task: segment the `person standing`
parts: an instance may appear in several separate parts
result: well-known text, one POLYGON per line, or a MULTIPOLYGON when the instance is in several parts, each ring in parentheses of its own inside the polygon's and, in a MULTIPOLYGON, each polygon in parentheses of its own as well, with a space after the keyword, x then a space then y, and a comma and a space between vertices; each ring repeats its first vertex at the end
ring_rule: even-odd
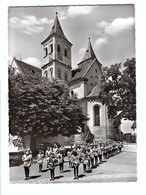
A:
POLYGON ((40 150, 37 156, 37 160, 39 167, 39 172, 41 172, 43 167, 43 162, 44 156, 43 151, 40 150))
POLYGON ((87 170, 88 159, 88 155, 86 154, 86 150, 82 151, 81 157, 81 161, 83 164, 83 172, 85 173, 87 170))
POLYGON ((101 143, 98 148, 98 153, 99 159, 99 163, 102 163, 102 150, 101 143))
POLYGON ((79 162, 80 164, 78 153, 75 151, 72 152, 71 161, 73 165, 74 173, 74 178, 72 179, 78 179, 79 167, 79 162))
POLYGON ((50 171, 50 181, 53 180, 54 182, 55 178, 55 167, 57 164, 57 159, 55 158, 55 154, 52 152, 50 155, 50 157, 48 161, 48 167, 50 171))
POLYGON ((69 164, 69 168, 73 167, 72 166, 71 159, 71 149, 69 149, 69 151, 67 153, 68 160, 69 164))
POLYGON ((47 147, 45 154, 47 164, 47 168, 48 168, 48 164, 50 155, 52 151, 52 148, 48 146, 47 147))
POLYGON ((91 146, 90 153, 91 164, 91 168, 93 168, 94 164, 94 148, 95 147, 91 146))
POLYGON ((58 154, 56 154, 58 161, 60 172, 61 173, 63 173, 64 167, 64 160, 63 151, 58 151, 58 154))
POLYGON ((29 178, 30 167, 32 162, 32 155, 31 155, 29 150, 26 150, 24 155, 22 156, 22 160, 25 173, 25 180, 28 180, 29 178))

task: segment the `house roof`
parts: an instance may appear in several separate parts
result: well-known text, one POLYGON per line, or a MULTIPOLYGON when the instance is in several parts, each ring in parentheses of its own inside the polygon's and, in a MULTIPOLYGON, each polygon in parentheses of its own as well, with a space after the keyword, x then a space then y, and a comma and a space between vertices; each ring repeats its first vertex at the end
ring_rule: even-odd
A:
POLYGON ((87 98, 91 98, 92 96, 92 98, 96 98, 100 95, 101 89, 100 85, 97 83, 94 87, 90 93, 87 97, 87 98))
POLYGON ((61 37, 65 40, 71 44, 73 44, 69 42, 64 33, 60 24, 57 14, 57 13, 56 11, 56 16, 52 27, 51 31, 49 35, 42 43, 42 44, 46 41, 53 35, 55 34, 61 37))
POLYGON ((16 63, 20 71, 24 74, 30 74, 34 73, 35 75, 35 73, 40 75, 41 77, 41 69, 37 67, 30 64, 24 62, 20 60, 17 60, 14 56, 14 59, 13 59, 16 63))

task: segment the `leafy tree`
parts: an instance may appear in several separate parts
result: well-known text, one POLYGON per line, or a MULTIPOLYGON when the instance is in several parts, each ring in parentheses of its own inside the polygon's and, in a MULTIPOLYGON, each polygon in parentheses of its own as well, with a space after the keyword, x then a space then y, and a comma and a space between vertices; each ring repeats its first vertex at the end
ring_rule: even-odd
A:
POLYGON ((104 67, 102 71, 103 72, 104 80, 102 87, 101 95, 102 102, 107 104, 108 106, 108 111, 109 117, 113 118, 114 120, 114 125, 117 126, 121 123, 121 119, 130 120, 136 120, 136 81, 135 66, 135 62, 136 64, 135 58, 131 58, 133 59, 127 59, 125 63, 122 65, 121 63, 112 65, 109 67, 104 67))
POLYGON ((70 96, 68 86, 63 83, 56 80, 51 81, 46 78, 41 78, 36 75, 27 75, 15 74, 11 67, 9 70, 9 127, 11 135, 17 135, 22 136, 27 135, 31 135, 31 150, 35 152, 35 142, 37 136, 45 137, 52 136, 56 136, 60 134, 64 136, 70 136, 78 133, 78 128, 83 126, 84 120, 87 120, 87 117, 83 115, 82 109, 79 105, 78 99, 70 96))

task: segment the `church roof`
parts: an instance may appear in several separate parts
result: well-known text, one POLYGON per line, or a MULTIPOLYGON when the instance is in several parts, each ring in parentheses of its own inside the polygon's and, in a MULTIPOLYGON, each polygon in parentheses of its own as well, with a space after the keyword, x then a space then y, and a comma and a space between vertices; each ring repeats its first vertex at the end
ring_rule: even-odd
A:
POLYGON ((92 65, 94 63, 95 59, 90 59, 88 60, 83 62, 79 67, 74 70, 71 71, 76 73, 74 75, 73 77, 70 82, 71 82, 75 80, 84 78, 84 77, 89 69, 92 65))
POLYGON ((82 60, 78 65, 85 61, 89 59, 95 59, 96 57, 96 56, 92 47, 91 42, 89 37, 89 40, 87 48, 84 56, 82 60))
POLYGON ((72 45, 72 43, 70 43, 64 34, 64 32, 63 31, 60 23, 57 15, 57 11, 56 14, 56 15, 53 26, 52 27, 51 31, 49 35, 42 43, 42 44, 46 41, 53 35, 55 34, 61 37, 72 45))
POLYGON ((101 89, 100 85, 97 83, 94 87, 90 93, 87 97, 89 98, 93 97, 91 98, 96 98, 100 95, 101 89))
POLYGON ((24 62, 20 60, 18 60, 14 57, 13 61, 15 61, 18 67, 18 68, 20 71, 21 72, 24 74, 30 74, 34 73, 35 75, 35 73, 40 75, 41 77, 41 69, 37 67, 30 64, 24 62))
POLYGON ((77 68, 73 70, 72 69, 73 77, 70 82, 74 81, 75 80, 84 78, 86 74, 94 62, 97 61, 100 69, 102 65, 101 64, 97 59, 92 47, 90 40, 90 39, 89 37, 89 42, 84 56, 82 60, 78 65, 78 68, 77 68))

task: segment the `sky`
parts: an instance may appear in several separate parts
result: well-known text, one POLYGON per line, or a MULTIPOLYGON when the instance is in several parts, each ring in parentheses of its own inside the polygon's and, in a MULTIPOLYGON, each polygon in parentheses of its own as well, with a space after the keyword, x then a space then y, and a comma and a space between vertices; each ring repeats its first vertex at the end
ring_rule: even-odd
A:
POLYGON ((64 6, 56 7, 58 6, 50 7, 10 7, 9 10, 8 30, 9 44, 9 64, 14 56, 17 58, 39 67, 43 66, 42 65, 42 48, 41 43, 49 34, 51 30, 55 17, 57 11, 58 13, 58 17, 60 21, 64 33, 69 41, 73 44, 72 49, 72 68, 77 67, 77 64, 82 60, 83 56, 88 44, 88 38, 90 37, 91 42, 97 58, 103 66, 109 66, 116 63, 123 62, 127 59, 135 56, 135 41, 134 10, 134 5, 104 5, 102 6, 64 6))
MULTIPOLYGON (((9 7, 8 22, 8 43, 9 63, 10 65, 13 58, 14 57, 38 67, 42 67, 42 47, 41 43, 49 34, 51 30, 55 17, 57 11, 58 13, 58 17, 65 35, 69 41, 73 44, 72 49, 72 68, 76 68, 78 63, 82 60, 83 56, 88 44, 88 39, 90 36, 90 40, 97 58, 103 66, 109 66, 116 63, 124 62, 128 58, 135 57, 135 11, 133 5, 99 5, 95 6, 56 6, 52 7, 50 6, 46 7, 42 6, 28 7, 30 6, 22 7, 9 7)), ((131 132, 131 127, 132 123, 129 121, 125 121, 121 127, 123 132, 131 132)))

